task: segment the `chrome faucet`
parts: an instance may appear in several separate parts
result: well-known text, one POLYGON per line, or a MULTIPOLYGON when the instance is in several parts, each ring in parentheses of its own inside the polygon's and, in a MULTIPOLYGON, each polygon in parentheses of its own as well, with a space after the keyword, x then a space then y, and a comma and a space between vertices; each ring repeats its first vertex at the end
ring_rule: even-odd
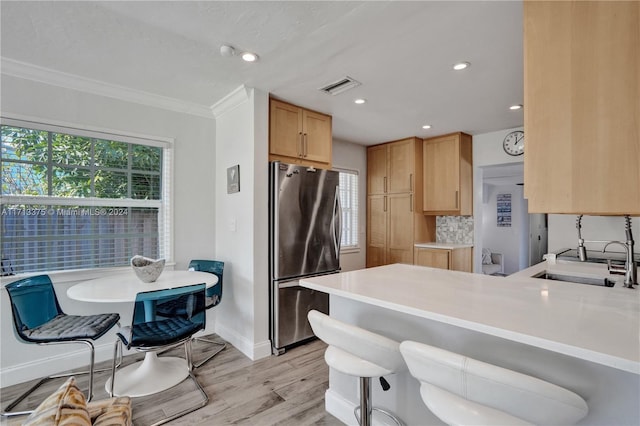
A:
MULTIPOLYGON (((610 244, 617 244, 623 246, 625 249, 626 253, 625 270, 624 268, 625 275, 624 286, 633 290, 635 282, 633 277, 634 273, 633 271, 635 266, 631 254, 632 250, 629 244, 619 241, 609 241, 604 247, 602 251, 604 253, 610 244)), ((609 268, 611 269, 611 264, 609 264, 609 268)))
POLYGON ((578 245, 577 250, 580 261, 584 262, 587 261, 587 255, 585 242, 592 243, 606 243, 602 251, 604 253, 610 244, 617 244, 621 245, 625 248, 626 256, 624 269, 617 269, 610 260, 608 263, 609 269, 612 273, 625 273, 625 287, 634 288, 633 286, 638 284, 637 275, 637 262, 635 262, 634 245, 634 241, 631 229, 631 219, 629 215, 625 215, 625 225, 626 242, 616 241, 586 240, 582 238, 581 231, 581 225, 582 215, 578 215, 576 219, 576 226, 578 233, 578 245))
POLYGON ((633 285, 638 285, 637 274, 637 263, 635 260, 634 245, 634 241, 631 228, 631 219, 629 215, 625 215, 625 225, 626 243, 628 247, 627 261, 629 262, 629 267, 631 268, 632 282, 633 285))
POLYGON ((581 233, 581 224, 582 216, 584 215, 578 215, 576 219, 576 226, 578 233, 578 245, 577 249, 580 261, 582 262, 586 262, 587 260, 586 248, 584 245, 585 240, 582 238, 581 233))

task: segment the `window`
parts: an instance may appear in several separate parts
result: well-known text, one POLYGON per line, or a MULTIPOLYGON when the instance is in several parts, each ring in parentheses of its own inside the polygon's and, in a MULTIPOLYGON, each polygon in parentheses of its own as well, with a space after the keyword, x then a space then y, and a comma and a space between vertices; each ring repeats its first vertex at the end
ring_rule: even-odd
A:
POLYGON ((139 254, 154 258, 169 257, 169 219, 167 173, 170 157, 170 146, 166 143, 134 137, 110 135, 104 133, 3 119, 1 127, 1 146, 0 161, 1 175, 0 214, 1 228, 2 274, 109 267, 126 266, 133 255, 139 254))
POLYGON ((342 227, 341 250, 346 251, 359 248, 358 234, 358 172, 354 170, 349 170, 339 169, 339 181, 340 199, 342 210, 342 227))

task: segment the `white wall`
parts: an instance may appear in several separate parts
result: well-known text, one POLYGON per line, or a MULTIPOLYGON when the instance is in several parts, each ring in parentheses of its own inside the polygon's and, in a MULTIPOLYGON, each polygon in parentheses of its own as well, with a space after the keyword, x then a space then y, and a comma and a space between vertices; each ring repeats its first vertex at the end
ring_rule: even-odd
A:
POLYGON ((522 186, 508 185, 485 185, 484 189, 489 194, 484 194, 486 202, 482 202, 482 222, 475 221, 476 225, 482 228, 481 246, 503 254, 504 273, 509 274, 516 272, 529 265, 522 265, 528 258, 528 232, 524 233, 521 230, 529 227, 526 201, 522 197, 522 186), (497 227, 497 194, 511 194, 512 203, 511 208, 511 227, 497 227))
MULTIPOLYGON (((173 192, 174 198, 174 258, 177 269, 185 269, 192 258, 207 258, 216 256, 215 235, 215 150, 215 120, 118 100, 24 79, 2 75, 1 88, 2 93, 1 108, 4 116, 27 116, 48 121, 70 123, 115 131, 175 139, 173 192)), ((18 342, 12 331, 11 311, 5 289, 1 289, 0 329, 1 348, 0 353, 1 387, 88 363, 87 350, 83 348, 63 345, 39 347, 18 342)), ((131 304, 106 306, 76 302, 66 298, 66 289, 80 278, 63 278, 63 274, 51 274, 63 309, 69 313, 120 312, 123 324, 130 322, 131 304)), ((97 361, 111 358, 114 334, 110 333, 97 341, 97 361)), ((211 315, 206 330, 214 331, 215 322, 211 315)))
POLYGON ((216 332, 252 359, 268 356, 271 352, 268 329, 269 320, 268 273, 268 94, 255 89, 240 87, 223 101, 216 119, 216 142, 215 165, 217 181, 216 190, 216 252, 219 259, 225 261, 225 284, 222 302, 216 309, 216 332), (226 168, 240 164, 240 192, 227 195, 226 168))
POLYGON ((367 151, 365 146, 333 139, 333 167, 354 170, 358 170, 358 212, 359 230, 358 234, 359 242, 359 250, 345 253, 341 253, 340 260, 342 272, 366 268, 366 191, 367 151))

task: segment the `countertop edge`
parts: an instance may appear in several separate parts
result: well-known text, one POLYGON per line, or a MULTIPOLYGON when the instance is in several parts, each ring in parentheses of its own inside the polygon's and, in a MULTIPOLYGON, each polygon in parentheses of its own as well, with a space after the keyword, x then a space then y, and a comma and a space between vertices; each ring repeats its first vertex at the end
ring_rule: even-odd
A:
POLYGON ((477 322, 440 313, 433 312, 364 295, 312 282, 313 278, 300 280, 300 285, 304 287, 379 307, 415 316, 448 324, 529 345, 614 368, 635 374, 640 375, 640 362, 610 354, 605 353, 563 342, 551 340, 541 337, 477 322))

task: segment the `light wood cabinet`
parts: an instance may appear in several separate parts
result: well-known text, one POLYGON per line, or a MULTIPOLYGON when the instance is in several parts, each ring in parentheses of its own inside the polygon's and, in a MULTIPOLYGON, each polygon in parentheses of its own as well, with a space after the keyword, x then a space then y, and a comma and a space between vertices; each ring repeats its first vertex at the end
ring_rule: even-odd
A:
POLYGON ((331 168, 332 150, 332 116, 323 114, 270 98, 270 117, 269 160, 317 167, 326 169, 331 168))
POLYGON ((414 264, 422 266, 427 266, 436 268, 454 270, 466 272, 472 272, 472 248, 457 248, 453 249, 437 248, 431 248, 415 247, 414 264))
POLYGON ((456 133, 423 140, 423 174, 424 178, 423 213, 430 215, 473 215, 472 136, 462 133, 456 133))
POLYGON ((378 145, 368 148, 367 156, 368 160, 367 175, 368 189, 368 194, 401 193, 413 192, 415 180, 416 160, 416 144, 417 138, 410 138, 378 145))
POLYGON ((605 215, 640 213, 640 2, 588 2, 578 1, 544 2, 524 1, 524 121, 526 144, 524 158, 524 195, 528 200, 529 212, 605 215))
POLYGON ((413 263, 415 241, 427 241, 435 239, 435 217, 424 216, 421 211, 422 199, 422 141, 417 138, 410 138, 367 148, 367 182, 367 267, 379 266, 392 263, 413 263))

